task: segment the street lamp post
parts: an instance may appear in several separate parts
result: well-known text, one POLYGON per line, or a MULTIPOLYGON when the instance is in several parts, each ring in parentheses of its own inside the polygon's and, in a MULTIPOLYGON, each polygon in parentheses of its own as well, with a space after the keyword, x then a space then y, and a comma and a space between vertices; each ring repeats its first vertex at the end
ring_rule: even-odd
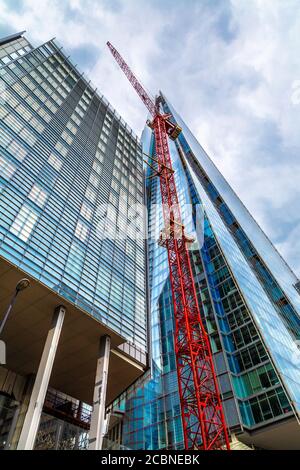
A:
POLYGON ((16 286, 14 294, 12 298, 9 306, 0 325, 0 335, 1 335, 6 323, 12 309, 15 303, 18 294, 25 289, 30 286, 30 282, 28 279, 24 278, 19 281, 16 286))

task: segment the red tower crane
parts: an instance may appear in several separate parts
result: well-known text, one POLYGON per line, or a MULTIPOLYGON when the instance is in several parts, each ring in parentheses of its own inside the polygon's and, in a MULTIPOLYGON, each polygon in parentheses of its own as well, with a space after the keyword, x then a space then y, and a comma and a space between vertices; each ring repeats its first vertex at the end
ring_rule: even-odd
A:
POLYGON ((229 441, 212 356, 209 339, 201 318, 193 277, 188 249, 188 243, 192 241, 185 233, 182 222, 171 158, 168 143, 168 137, 175 141, 181 131, 180 127, 170 121, 171 116, 160 112, 159 98, 154 102, 132 72, 117 50, 108 42, 108 46, 115 59, 152 115, 152 122, 148 124, 153 129, 155 138, 155 148, 157 168, 156 174, 160 179, 160 185, 165 229, 161 232, 160 245, 167 249, 175 320, 175 351, 185 449, 199 449, 208 450, 225 449, 229 450, 229 441))

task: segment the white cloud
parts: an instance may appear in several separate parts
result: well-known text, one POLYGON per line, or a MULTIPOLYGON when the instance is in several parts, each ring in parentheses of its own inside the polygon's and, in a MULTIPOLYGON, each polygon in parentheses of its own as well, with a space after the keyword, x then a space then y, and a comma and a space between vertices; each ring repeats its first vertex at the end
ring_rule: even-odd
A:
POLYGON ((90 45, 100 51, 91 69, 85 71, 95 84, 138 134, 142 130, 146 116, 144 108, 110 55, 105 45, 109 39, 124 55, 136 73, 154 94, 159 88, 164 91, 257 220, 283 251, 292 267, 299 269, 295 242, 288 250, 287 244, 300 237, 299 195, 300 181, 300 106, 293 103, 293 84, 300 79, 299 51, 300 47, 300 6, 298 0, 227 0, 212 2, 208 0, 149 1, 143 0, 95 1, 24 0, 21 13, 8 7, 9 2, 0 1, 0 16, 14 30, 26 29, 28 36, 36 44, 55 36, 70 54, 78 46, 90 45))
POLYGON ((300 239, 299 235, 300 231, 300 222, 288 232, 286 237, 284 241, 280 243, 278 243, 277 247, 279 251, 283 256, 286 259, 292 260, 293 265, 296 272, 300 273, 300 239))

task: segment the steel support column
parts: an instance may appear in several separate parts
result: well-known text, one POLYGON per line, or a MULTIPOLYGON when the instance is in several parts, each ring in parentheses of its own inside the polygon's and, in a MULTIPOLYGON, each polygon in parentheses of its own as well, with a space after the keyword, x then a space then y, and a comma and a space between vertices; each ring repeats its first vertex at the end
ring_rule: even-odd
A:
POLYGON ((48 333, 38 370, 32 391, 28 408, 22 429, 17 447, 18 450, 32 450, 34 446, 36 436, 38 429, 43 406, 48 387, 54 361, 59 340, 66 311, 65 307, 60 306, 55 309, 52 321, 52 326, 48 333))
POLYGON ((93 407, 89 437, 89 450, 101 450, 102 448, 103 439, 105 432, 104 426, 105 418, 105 408, 107 384, 109 363, 110 347, 111 341, 109 336, 105 335, 100 338, 99 356, 97 361, 97 365, 94 390, 93 403, 93 407))

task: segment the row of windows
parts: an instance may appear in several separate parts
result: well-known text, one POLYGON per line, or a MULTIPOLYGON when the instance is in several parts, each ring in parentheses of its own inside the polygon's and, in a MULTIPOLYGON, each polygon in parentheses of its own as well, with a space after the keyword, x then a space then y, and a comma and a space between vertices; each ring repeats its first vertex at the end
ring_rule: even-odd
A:
POLYGON ((43 132, 45 128, 43 124, 39 120, 35 118, 32 112, 28 108, 21 104, 19 104, 19 102, 12 93, 7 90, 5 92, 4 99, 7 104, 24 120, 37 132, 41 133, 43 132))
POLYGON ((39 93, 33 94, 26 90, 26 87, 19 82, 17 82, 11 87, 17 95, 23 99, 30 108, 38 114, 40 118, 42 118, 45 123, 49 123, 52 117, 50 113, 48 108, 41 99, 41 95, 37 94, 39 93))
MULTIPOLYGON (((39 60, 42 58, 40 52, 43 51, 43 46, 37 50, 33 52, 29 55, 22 61, 22 66, 19 61, 13 64, 13 66, 8 67, 15 72, 19 77, 23 75, 22 82, 32 91, 46 104, 52 112, 56 112, 57 108, 54 103, 48 100, 44 92, 45 90, 49 97, 51 95, 53 100, 59 105, 63 102, 61 99, 47 83, 43 81, 45 74, 37 73, 38 68, 31 70, 32 66, 32 61, 35 63, 34 56, 38 56, 39 60), (25 75, 22 71, 24 67, 29 73, 29 75, 25 75)), ((3 70, 2 75, 4 79, 7 79, 7 71, 3 70)), ((49 67, 46 60, 42 63, 49 67)), ((8 79, 8 84, 15 80, 8 79)), ((69 91, 72 89, 68 86, 67 90, 69 91)), ((27 94, 24 96, 25 91, 23 89, 23 96, 25 97, 27 94)), ((20 87, 16 84, 12 86, 15 86, 20 87)), ((53 77, 51 80, 53 85, 53 77)), ((63 86, 66 87, 66 86, 63 82, 63 86)), ((49 58, 49 62, 50 60, 53 58, 49 58)), ((41 71, 41 65, 39 65, 41 71)))
MULTIPOLYGON (((59 170, 61 167, 61 162, 58 158, 58 157, 52 154, 49 158, 49 162, 55 169, 59 170)), ((96 187, 99 186, 99 180, 96 176, 96 175, 91 174, 90 180, 96 187)), ((14 153, 16 153, 19 157, 20 158, 24 158, 25 154, 25 152, 23 149, 23 155, 22 153, 19 145, 17 151, 15 148, 14 153)), ((88 197, 94 202, 95 197, 96 197, 95 193, 92 192, 92 190, 88 189, 88 197)), ((61 151, 61 153, 65 153, 66 149, 62 146, 63 145, 59 143, 56 145, 56 149, 61 151)), ((99 165, 95 161, 94 164, 94 169, 95 167, 99 173, 100 170, 99 165)), ((11 141, 10 139, 6 144, 8 146, 11 141)), ((17 144, 18 143, 14 142, 13 144, 16 148, 17 144)), ((116 187, 117 189, 117 184, 116 187)))
POLYGON ((275 418, 276 417, 290 412, 291 408, 283 391, 281 388, 277 388, 277 389, 253 398, 246 402, 239 402, 240 410, 243 417, 244 422, 250 426, 254 424, 258 424, 266 420, 275 418))
POLYGON ((14 157, 19 161, 23 161, 27 154, 26 150, 23 145, 22 145, 13 137, 10 134, 6 132, 0 127, 0 146, 5 149, 14 157))
POLYGON ((227 319, 231 329, 234 329, 242 325, 247 322, 249 322, 250 318, 249 314, 245 306, 242 306, 242 307, 232 310, 227 313, 227 319))
MULTIPOLYGON (((42 207, 44 206, 48 196, 46 189, 41 187, 39 184, 34 184, 31 189, 29 193, 28 198, 34 202, 37 206, 42 207)), ((88 225, 84 224, 81 220, 78 220, 75 230, 75 236, 81 240, 85 242, 87 238, 90 229, 88 225)), ((134 256, 137 263, 143 263, 143 255, 138 252, 136 243, 133 242, 132 247, 128 239, 126 249, 129 255, 134 256)), ((81 208, 81 214, 84 214, 85 218, 91 216, 91 209, 84 203, 81 208)), ((122 214, 119 214, 118 223, 121 227, 120 220, 122 221, 122 214)), ((99 230, 99 226, 95 225, 94 224, 93 228, 99 230)), ((34 209, 28 206, 28 210, 32 210, 34 213, 34 209)), ((20 211, 16 217, 16 218, 17 220, 20 215, 20 211)), ((27 233, 27 238, 29 237, 30 233, 27 233)), ((31 231, 33 230, 34 226, 32 226, 31 231)), ((134 229, 135 225, 130 228, 134 229)), ((103 234, 101 231, 101 238, 103 234)), ((124 228, 127 228, 127 224, 124 228)), ((75 214, 76 218, 78 216, 75 214)))
POLYGON ((52 93, 52 95, 48 94, 48 90, 43 90, 37 85, 33 79, 28 77, 29 76, 22 77, 22 81, 30 91, 30 92, 34 94, 34 98, 37 98, 39 102, 45 106, 48 110, 49 111, 54 114, 58 111, 58 107, 61 103, 61 101, 56 94, 52 93))
MULTIPOLYGON (((135 296, 132 294, 121 303, 118 308, 116 299, 112 296, 104 300, 102 304, 93 299, 93 297, 85 295, 84 280, 81 276, 80 283, 80 292, 90 300, 90 304, 87 302, 84 308, 88 308, 90 312, 94 304, 95 308, 99 304, 100 309, 107 308, 109 305, 112 310, 110 315, 113 315, 113 318, 110 316, 105 319, 102 313, 100 320, 112 323, 114 322, 114 329, 126 333, 126 337, 130 338, 134 341, 137 342, 138 337, 141 337, 139 341, 143 346, 145 338, 144 331, 145 327, 144 306, 134 305, 130 305, 129 299, 135 296), (131 334, 134 332, 135 340, 131 334), (138 314, 139 310, 141 312, 140 317, 138 314), (120 318, 122 318, 122 323, 120 323, 120 318), (116 312, 119 308, 119 314, 116 312)), ((59 286, 59 284, 53 284, 53 268, 50 263, 45 266, 43 273, 39 270, 37 271, 32 269, 30 257, 26 256, 23 263, 20 264, 21 267, 33 274, 44 282, 48 283, 51 282, 51 287, 59 286), (41 273, 40 277, 35 275, 41 273), (50 274, 46 275, 48 271, 50 274)), ((69 274, 65 273, 63 277, 64 282, 68 284, 73 289, 75 296, 72 295, 72 298, 68 297, 71 300, 75 301, 77 297, 78 284, 73 282, 69 274)), ((13 251, 14 257, 14 261, 19 257, 15 247, 13 251)), ((102 289, 99 291, 100 299, 104 299, 104 293, 102 289)), ((26 223, 30 223, 31 221, 26 220, 26 223)), ((18 232, 20 229, 18 226, 17 228, 18 232)), ((118 294, 118 300, 121 298, 118 294)), ((11 246, 11 241, 8 245, 11 246)), ((25 232, 24 228, 21 229, 25 232)), ((126 291, 124 291, 124 296, 126 291)))
POLYGON ((5 179, 9 180, 13 175, 17 167, 6 158, 2 156, 0 156, 0 176, 5 179))
POLYGON ((62 160, 57 157, 56 155, 52 154, 51 153, 48 159, 48 162, 55 170, 60 171, 60 170, 62 166, 62 160))
POLYGON ((235 390, 237 397, 242 398, 253 395, 273 386, 279 384, 279 380, 274 370, 273 366, 269 363, 251 371, 238 377, 233 376, 233 381, 235 390))
POLYGON ((268 360, 268 357, 264 347, 260 342, 256 343, 236 353, 231 357, 228 358, 231 364, 231 370, 236 373, 242 372, 255 366, 263 362, 268 360))
MULTIPOLYGON (((72 239, 73 235, 73 231, 67 219, 67 213, 60 221, 60 231, 57 233, 57 227, 58 221, 55 209, 53 212, 52 222, 50 218, 52 205, 49 205, 40 220, 38 227, 33 235, 34 239, 38 237, 45 248, 56 242, 59 233, 63 233, 63 238, 58 242, 62 244, 60 252, 67 241, 72 239)), ((99 250, 103 244, 108 246, 106 252, 110 253, 109 262, 117 252, 120 259, 120 264, 119 268, 121 273, 123 267, 129 268, 128 262, 125 266, 124 264, 123 255, 125 248, 125 240, 119 243, 106 240, 100 243, 98 239, 93 239, 89 246, 89 251, 93 250, 95 256, 99 256, 99 250), (117 250, 117 245, 121 246, 119 250, 117 250)), ((9 205, 6 212, 2 216, 3 224, 5 220, 5 226, 9 227, 15 217, 14 210, 11 210, 11 205, 9 205)), ((130 251, 134 249, 135 253, 135 257, 137 257, 139 252, 142 255, 142 251, 138 249, 138 245, 135 241, 130 243, 130 239, 127 239, 126 246, 126 252, 130 246, 130 251)), ((16 193, 8 194, 8 198, 14 198, 16 201, 16 193)), ((8 204, 4 201, 10 200, 6 198, 3 201, 3 205, 8 204)), ((132 274, 134 274, 134 265, 132 265, 133 270, 132 274)), ((41 245, 40 251, 42 251, 42 247, 41 245)), ((23 199, 17 198, 21 201, 23 199)))
POLYGON ((14 60, 20 57, 21 57, 29 51, 32 49, 24 38, 20 38, 20 39, 12 41, 4 45, 0 46, 0 66, 5 65, 14 60))
MULTIPOLYGON (((20 120, 6 110, 0 107, 1 111, 0 112, 0 116, 5 124, 20 138, 28 145, 33 146, 37 140, 34 134, 29 130, 25 124, 20 122, 20 120)), ((26 156, 21 153, 21 155, 18 148, 14 155, 15 157, 22 160, 26 156), (19 154, 21 156, 18 158, 19 154)), ((1 133, 2 135, 6 132, 2 129, 1 133)), ((16 137, 11 137, 12 139, 16 141, 16 137)))
POLYGON ((236 291, 229 294, 224 298, 222 300, 222 304, 224 311, 228 314, 236 309, 236 308, 241 307, 244 305, 243 298, 242 300, 241 296, 237 290, 236 291))
MULTIPOLYGON (((34 202, 37 203, 39 205, 43 205, 45 203, 46 197, 45 190, 41 188, 40 187, 37 194, 39 197, 39 202, 35 197, 34 202)), ((37 189, 35 186, 35 191, 37 191, 37 189)), ((31 199, 31 195, 30 193, 30 197, 31 199)))
POLYGON ((259 339, 259 337, 256 329, 253 323, 252 322, 250 323, 245 325, 238 329, 233 331, 232 335, 236 349, 242 348, 243 347, 259 339))
POLYGON ((22 240, 26 242, 28 239, 38 218, 38 214, 29 207, 27 205, 23 205, 20 210, 11 227, 10 230, 13 234, 17 236, 22 240))

